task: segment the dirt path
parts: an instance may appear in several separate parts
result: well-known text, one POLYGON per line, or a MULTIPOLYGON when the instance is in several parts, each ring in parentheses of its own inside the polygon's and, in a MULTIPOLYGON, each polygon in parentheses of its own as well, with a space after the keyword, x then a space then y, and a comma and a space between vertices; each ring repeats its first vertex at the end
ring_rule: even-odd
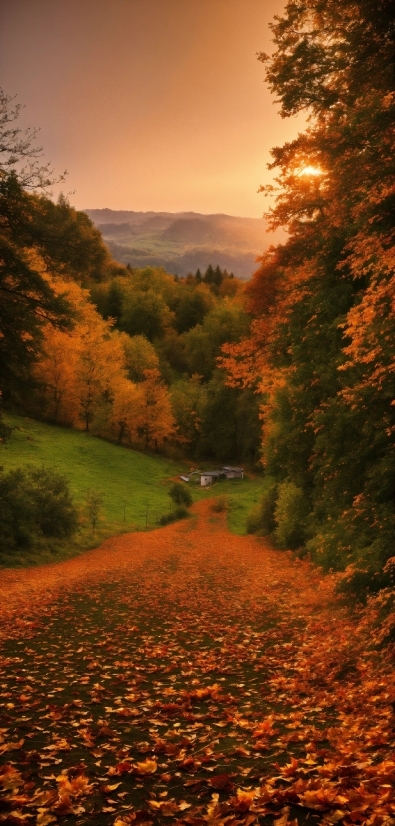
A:
POLYGON ((331 580, 308 565, 269 548, 262 539, 230 535, 223 515, 214 514, 207 502, 194 507, 194 518, 151 532, 121 536, 74 560, 27 571, 3 571, 1 612, 3 637, 0 682, 0 778, 6 797, 0 808, 0 824, 86 824, 177 823, 215 826, 272 822, 280 813, 282 826, 297 816, 301 822, 311 816, 328 823, 390 824, 395 816, 395 736, 390 702, 391 674, 384 664, 366 653, 367 642, 334 597, 331 580))

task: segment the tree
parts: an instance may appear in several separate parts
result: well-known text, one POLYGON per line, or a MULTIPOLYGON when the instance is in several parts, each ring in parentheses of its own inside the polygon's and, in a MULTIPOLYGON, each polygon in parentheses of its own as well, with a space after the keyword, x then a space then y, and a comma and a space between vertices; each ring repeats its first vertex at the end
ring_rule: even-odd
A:
POLYGON ((48 197, 33 195, 31 199, 33 209, 34 223, 32 230, 34 234, 34 243, 52 273, 75 280, 79 283, 87 286, 92 282, 101 282, 109 277, 113 263, 100 232, 93 224, 87 214, 72 207, 64 196, 60 195, 56 204, 48 197))
POLYGON ((158 369, 159 361, 155 348, 152 344, 145 336, 141 335, 129 336, 124 333, 119 333, 120 339, 125 355, 125 366, 128 377, 131 382, 139 382, 144 380, 144 374, 147 369, 158 369))
POLYGON ((0 383, 5 397, 26 386, 30 378, 32 365, 36 360, 40 351, 44 325, 49 323, 53 328, 68 329, 72 323, 71 307, 63 295, 55 290, 46 271, 46 266, 39 252, 34 247, 34 203, 29 195, 23 191, 15 173, 0 179, 0 383))
POLYGON ((105 433, 111 413, 115 386, 126 379, 125 366, 125 355, 120 334, 112 332, 112 322, 103 320, 89 301, 87 292, 74 283, 65 284, 61 281, 60 288, 65 287, 67 297, 72 307, 76 321, 73 331, 61 332, 52 337, 51 329, 47 326, 44 333, 43 352, 35 368, 35 375, 40 387, 40 395, 43 405, 42 412, 51 418, 68 424, 82 422, 87 432, 93 428, 96 432, 105 433))
POLYGON ((35 365, 33 373, 38 385, 37 393, 39 401, 39 413, 56 422, 72 425, 79 421, 79 407, 76 389, 76 374, 80 345, 78 328, 69 333, 59 330, 54 330, 47 326, 43 332, 42 352, 35 365))
POLYGON ((166 329, 171 323, 173 316, 165 303, 163 298, 154 291, 154 289, 142 290, 133 289, 125 295, 122 307, 122 312, 119 322, 119 328, 127 333, 131 336, 138 335, 143 335, 150 341, 163 337, 166 329))
POLYGON ((180 287, 169 302, 169 306, 175 316, 174 321, 174 325, 177 332, 181 334, 201 323, 206 315, 213 306, 214 300, 208 289, 203 285, 197 287, 180 281, 180 287))
POLYGON ((207 399, 207 387, 201 383, 202 376, 198 374, 194 374, 191 378, 179 380, 173 383, 170 389, 171 406, 177 425, 178 432, 184 440, 189 455, 194 455, 199 441, 202 428, 202 420, 207 399))
POLYGON ((226 300, 217 305, 205 316, 203 323, 198 325, 184 334, 183 339, 185 346, 187 363, 191 374, 196 373, 202 374, 205 380, 209 380, 216 365, 216 359, 220 354, 220 348, 226 342, 237 342, 247 333, 249 319, 242 307, 239 304, 226 300))
POLYGON ((96 283, 91 286, 90 291, 91 299, 104 319, 107 320, 112 317, 117 325, 122 314, 122 308, 126 290, 127 290, 127 281, 123 278, 117 277, 108 282, 100 283, 96 283))
POLYGON ((49 164, 39 164, 43 154, 43 149, 35 144, 38 133, 37 129, 28 128, 24 130, 15 125, 23 105, 15 102, 15 98, 8 94, 0 87, 0 179, 8 178, 11 173, 24 189, 45 189, 54 183, 64 180, 65 172, 56 181, 53 176, 53 171, 49 164))
POLYGON ((123 348, 118 338, 111 335, 111 323, 103 321, 94 310, 92 305, 87 304, 85 310, 83 319, 80 324, 79 335, 80 335, 79 354, 76 366, 76 393, 80 408, 80 415, 86 431, 90 430, 93 423, 99 431, 104 428, 109 415, 113 398, 113 386, 124 374, 123 370, 125 361, 123 348))
POLYGON ((126 436, 131 443, 135 437, 136 438, 139 421, 140 409, 143 402, 143 393, 140 387, 125 379, 120 377, 112 386, 112 391, 113 397, 111 411, 109 418, 110 427, 116 434, 118 444, 121 444, 126 436))
POLYGON ((95 489, 88 489, 85 496, 86 504, 86 509, 88 516, 90 522, 92 527, 92 532, 94 533, 97 525, 100 518, 101 513, 103 504, 103 496, 101 492, 95 489))
POLYGON ((144 381, 140 384, 141 398, 141 405, 136 419, 134 428, 138 438, 142 439, 145 449, 154 448, 157 452, 160 444, 176 436, 175 421, 172 413, 170 400, 168 391, 157 369, 145 370, 144 381))

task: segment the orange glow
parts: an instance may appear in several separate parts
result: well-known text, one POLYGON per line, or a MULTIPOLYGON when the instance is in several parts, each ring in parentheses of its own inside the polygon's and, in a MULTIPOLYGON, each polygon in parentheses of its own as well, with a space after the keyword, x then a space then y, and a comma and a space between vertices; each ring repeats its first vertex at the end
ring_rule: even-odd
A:
POLYGON ((319 176, 324 174, 322 170, 318 167, 312 166, 313 165, 308 165, 298 170, 296 174, 299 176, 319 176))
MULTIPOLYGON (((305 122, 303 115, 284 121, 279 117, 270 92, 264 81, 264 69, 256 58, 257 51, 272 51, 270 21, 283 10, 284 0, 147 0, 60 0, 56 2, 15 0, 1 4, 0 65, 2 87, 23 105, 19 127, 40 127, 39 142, 56 172, 69 170, 65 188, 77 209, 105 208, 141 211, 190 211, 260 217, 267 206, 257 187, 273 181, 273 173, 267 170, 271 147, 293 139, 305 122)), ((54 188, 55 199, 60 187, 54 188)))

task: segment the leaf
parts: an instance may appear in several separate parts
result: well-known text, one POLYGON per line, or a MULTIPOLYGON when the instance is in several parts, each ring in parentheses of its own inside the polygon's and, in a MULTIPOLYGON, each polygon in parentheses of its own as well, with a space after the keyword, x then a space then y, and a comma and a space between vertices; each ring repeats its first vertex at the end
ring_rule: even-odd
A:
POLYGON ((145 761, 139 762, 133 766, 134 769, 138 774, 143 775, 151 774, 157 771, 157 762, 152 759, 148 759, 145 761))

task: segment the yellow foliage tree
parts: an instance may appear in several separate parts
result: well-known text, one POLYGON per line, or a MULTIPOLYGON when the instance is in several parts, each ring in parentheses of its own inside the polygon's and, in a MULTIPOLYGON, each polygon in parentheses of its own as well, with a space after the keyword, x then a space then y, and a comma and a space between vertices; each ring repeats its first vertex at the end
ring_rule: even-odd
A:
POLYGON ((123 347, 118 335, 112 332, 112 322, 103 320, 87 298, 87 292, 76 285, 57 281, 55 286, 58 291, 66 294, 77 320, 71 332, 55 331, 48 326, 44 331, 43 355, 36 365, 35 374, 41 388, 42 408, 45 413, 57 421, 70 424, 82 423, 87 431, 93 426, 97 433, 104 431, 111 412, 114 385, 125 379, 125 356, 123 347))
POLYGON ((134 427, 134 432, 143 443, 146 449, 150 447, 158 450, 159 445, 168 439, 177 438, 175 421, 172 411, 169 393, 162 379, 159 371, 154 369, 144 371, 144 381, 138 386, 141 394, 141 401, 134 427))
POLYGON ((123 377, 114 383, 112 388, 113 398, 111 414, 109 420, 110 431, 116 435, 118 443, 121 444, 125 437, 131 442, 136 435, 139 418, 139 411, 143 402, 143 394, 139 385, 138 386, 123 377))

